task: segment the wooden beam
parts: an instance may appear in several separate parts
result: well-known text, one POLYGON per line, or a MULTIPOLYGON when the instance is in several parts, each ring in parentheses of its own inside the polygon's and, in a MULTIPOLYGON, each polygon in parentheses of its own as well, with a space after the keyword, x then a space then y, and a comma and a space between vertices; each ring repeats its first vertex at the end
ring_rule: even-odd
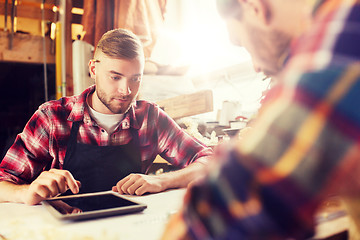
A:
MULTIPOLYGON (((44 1, 42 0, 22 0, 17 2, 20 2, 21 4, 36 3, 40 4, 44 1)), ((56 0, 45 0, 45 4, 50 4, 54 5, 56 4, 56 0)), ((0 0, 0 1, 4 2, 6 0, 0 0)))
MULTIPOLYGON (((0 61, 12 62, 35 63, 43 63, 43 40, 41 36, 36 36, 28 34, 18 33, 14 34, 13 42, 13 46, 12 50, 8 50, 9 42, 8 33, 4 32, 0 32, 0 61)), ((55 63, 55 55, 51 54, 51 50, 50 45, 51 39, 46 38, 46 45, 47 63, 51 64, 55 63)))
MULTIPOLYGON (((18 4, 16 10, 16 17, 28 18, 41 20, 42 19, 42 15, 41 11, 40 4, 25 4, 25 2, 21 2, 21 4, 18 4)), ((53 5, 46 5, 44 10, 44 14, 45 20, 52 21, 54 21, 55 14, 56 13, 52 11, 52 6, 55 6, 53 5)), ((0 3, 0 12, 4 17, 5 9, 5 4, 2 0, 0 3)), ((8 12, 8 16, 10 16, 11 12, 11 4, 10 0, 7 8, 8 12)))

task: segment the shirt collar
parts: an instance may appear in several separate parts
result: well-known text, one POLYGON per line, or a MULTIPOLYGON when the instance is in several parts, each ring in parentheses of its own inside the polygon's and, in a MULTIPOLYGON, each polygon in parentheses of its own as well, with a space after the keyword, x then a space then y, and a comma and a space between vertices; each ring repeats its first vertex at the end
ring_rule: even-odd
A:
MULTIPOLYGON (((139 129, 140 127, 137 120, 136 113, 136 108, 137 110, 136 104, 137 106, 136 100, 130 107, 128 111, 125 114, 125 115, 122 125, 125 122, 127 122, 127 125, 135 129, 139 129)), ((123 126, 122 126, 123 128, 125 127, 123 126)))
POLYGON ((80 95, 76 96, 76 99, 72 108, 72 110, 68 118, 69 121, 82 121, 85 119, 86 120, 90 119, 90 116, 88 112, 87 107, 86 101, 88 96, 95 91, 95 85, 92 85, 81 93, 80 95))
MULTIPOLYGON (((84 121, 85 123, 89 123, 92 121, 88 110, 86 102, 89 95, 95 91, 95 85, 92 85, 79 95, 77 96, 71 112, 68 118, 69 121, 84 121)), ((139 125, 136 116, 136 102, 134 102, 126 113, 122 122, 122 129, 126 129, 130 127, 137 129, 139 129, 139 125)))

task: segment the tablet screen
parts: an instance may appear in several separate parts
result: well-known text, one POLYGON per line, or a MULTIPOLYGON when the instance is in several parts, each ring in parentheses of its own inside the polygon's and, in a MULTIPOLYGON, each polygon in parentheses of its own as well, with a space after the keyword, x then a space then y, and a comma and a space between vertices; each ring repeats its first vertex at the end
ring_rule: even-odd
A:
POLYGON ((70 219, 70 215, 75 215, 74 219, 78 218, 80 219, 82 214, 89 217, 94 216, 96 217, 119 213, 125 213, 143 210, 147 206, 126 199, 118 195, 106 192, 99 194, 100 193, 92 194, 86 194, 63 197, 56 198, 43 201, 43 202, 47 207, 51 207, 56 210, 56 212, 70 219))

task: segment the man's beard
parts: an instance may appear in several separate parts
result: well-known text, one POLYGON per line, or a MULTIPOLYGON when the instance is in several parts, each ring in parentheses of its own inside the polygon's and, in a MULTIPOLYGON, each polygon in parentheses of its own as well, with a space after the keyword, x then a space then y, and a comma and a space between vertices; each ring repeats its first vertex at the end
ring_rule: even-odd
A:
MULTIPOLYGON (((104 105, 109 110, 114 114, 123 114, 127 112, 131 107, 134 102, 135 102, 136 96, 134 97, 125 109, 120 105, 119 109, 111 105, 111 102, 112 98, 109 100, 106 99, 105 95, 102 91, 97 89, 97 95, 99 99, 104 105)), ((128 96, 127 98, 129 98, 128 96)))
POLYGON ((251 39, 253 39, 254 45, 258 46, 257 51, 257 56, 263 64, 261 67, 265 75, 270 76, 276 76, 280 72, 281 72, 284 66, 286 60, 289 54, 289 50, 291 42, 291 36, 282 32, 274 30, 274 31, 266 33, 259 30, 255 28, 251 28, 252 31, 250 31, 251 39), (264 37, 258 37, 262 35, 264 37))

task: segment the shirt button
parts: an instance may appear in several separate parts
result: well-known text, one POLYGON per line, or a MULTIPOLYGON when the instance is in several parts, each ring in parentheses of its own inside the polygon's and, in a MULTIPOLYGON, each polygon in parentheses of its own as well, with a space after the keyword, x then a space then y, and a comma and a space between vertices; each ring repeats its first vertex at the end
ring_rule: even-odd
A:
POLYGON ((129 123, 126 121, 122 123, 123 130, 124 129, 130 128, 129 127, 129 123))

